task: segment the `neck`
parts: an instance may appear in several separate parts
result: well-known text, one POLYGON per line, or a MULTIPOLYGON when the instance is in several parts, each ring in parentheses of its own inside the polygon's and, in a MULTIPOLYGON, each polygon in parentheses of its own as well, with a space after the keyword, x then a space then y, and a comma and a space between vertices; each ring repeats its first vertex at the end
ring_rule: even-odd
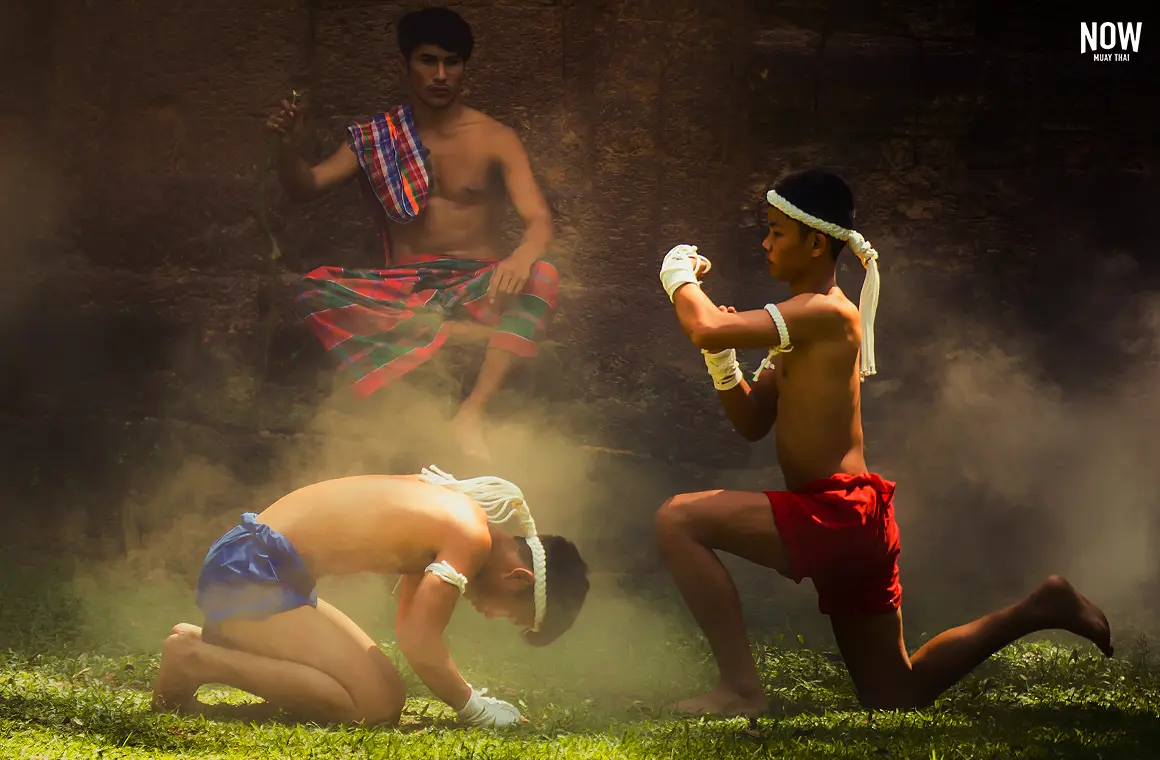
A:
POLYGON ((828 292, 836 286, 836 267, 819 267, 792 280, 787 283, 792 296, 801 295, 807 293, 814 293, 823 294, 828 292))
POLYGON ((412 98, 411 103, 416 126, 422 128, 437 128, 453 122, 460 116, 464 107, 460 102, 456 101, 444 108, 433 108, 419 99, 412 98))
POLYGON ((491 541, 491 557, 488 562, 508 556, 518 556, 518 546, 515 538, 504 530, 490 523, 488 525, 491 541))

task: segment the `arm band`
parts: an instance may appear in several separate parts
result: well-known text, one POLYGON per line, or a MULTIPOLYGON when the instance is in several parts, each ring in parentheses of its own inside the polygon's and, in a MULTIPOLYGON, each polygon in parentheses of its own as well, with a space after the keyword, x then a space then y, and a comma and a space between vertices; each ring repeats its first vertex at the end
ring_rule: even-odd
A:
POLYGON ((775 304, 767 304, 764 308, 774 321, 777 328, 780 340, 780 345, 773 350, 772 353, 783 353, 792 351, 792 345, 790 339, 788 328, 783 317, 778 308, 775 304))
POLYGON ((457 571, 446 561, 432 563, 427 566, 424 572, 429 573, 451 585, 455 586, 460 590, 461 594, 465 593, 468 580, 465 576, 457 571))

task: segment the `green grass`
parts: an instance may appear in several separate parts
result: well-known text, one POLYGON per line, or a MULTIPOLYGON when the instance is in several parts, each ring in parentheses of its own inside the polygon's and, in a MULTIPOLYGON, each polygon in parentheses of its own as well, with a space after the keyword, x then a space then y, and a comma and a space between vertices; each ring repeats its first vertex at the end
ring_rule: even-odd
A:
MULTIPOLYGON (((456 728, 451 712, 430 697, 406 666, 400 667, 410 695, 401 728, 390 730, 293 725, 265 715, 253 699, 232 689, 205 686, 198 696, 215 707, 214 717, 157 715, 148 711, 149 689, 158 664, 157 645, 171 623, 195 619, 187 596, 162 586, 128 589, 70 583, 37 588, 8 576, 9 586, 0 588, 0 758, 221 758, 459 758, 481 760, 528 758, 811 758, 1146 758, 1160 742, 1160 671, 1144 639, 1120 643, 1121 652, 1110 662, 1071 639, 1025 643, 1006 649, 928 710, 870 713, 856 704, 845 672, 822 635, 770 634, 755 648, 773 709, 753 729, 744 721, 681 720, 664 717, 661 706, 711 685, 712 670, 701 640, 661 605, 601 595, 568 638, 543 651, 524 647, 505 624, 484 622, 468 611, 456 614, 448 640, 468 680, 520 705, 530 724, 511 732, 456 728)), ((375 634, 387 640, 390 612, 379 585, 332 589, 327 595, 375 634)))

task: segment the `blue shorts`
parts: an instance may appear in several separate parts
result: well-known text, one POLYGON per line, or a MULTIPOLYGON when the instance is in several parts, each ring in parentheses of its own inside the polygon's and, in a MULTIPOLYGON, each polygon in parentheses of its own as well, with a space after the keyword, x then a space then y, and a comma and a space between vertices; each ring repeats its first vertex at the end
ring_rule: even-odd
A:
POLYGON ((256 513, 244 513, 241 523, 216 540, 207 553, 199 577, 196 603, 205 615, 205 626, 210 627, 227 619, 257 620, 303 606, 317 607, 316 582, 297 551, 284 536, 257 520, 256 513))

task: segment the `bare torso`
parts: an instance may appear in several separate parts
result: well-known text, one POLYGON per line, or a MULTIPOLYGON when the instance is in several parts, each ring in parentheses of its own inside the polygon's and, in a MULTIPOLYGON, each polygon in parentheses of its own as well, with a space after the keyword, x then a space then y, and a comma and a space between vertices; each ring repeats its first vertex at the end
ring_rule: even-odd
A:
POLYGON ((483 511, 469 498, 442 487, 422 482, 415 476, 366 475, 329 480, 306 486, 283 497, 260 514, 258 520, 284 535, 303 558, 315 578, 362 573, 393 574, 421 573, 441 549, 474 526, 488 524, 483 511))
POLYGON ((861 339, 861 327, 858 309, 835 287, 830 293, 841 309, 848 325, 844 339, 794 347, 792 351, 775 357, 775 370, 778 388, 778 409, 775 430, 779 463, 790 490, 838 473, 856 474, 866 471, 860 408, 859 352, 861 339))
POLYGON ((450 258, 495 260, 502 258, 500 236, 505 197, 496 143, 504 127, 492 118, 474 109, 465 108, 461 117, 453 124, 432 128, 419 128, 419 139, 429 152, 428 168, 431 180, 427 207, 417 218, 406 224, 387 223, 393 258, 397 263, 405 263, 417 255, 432 254, 450 258))

